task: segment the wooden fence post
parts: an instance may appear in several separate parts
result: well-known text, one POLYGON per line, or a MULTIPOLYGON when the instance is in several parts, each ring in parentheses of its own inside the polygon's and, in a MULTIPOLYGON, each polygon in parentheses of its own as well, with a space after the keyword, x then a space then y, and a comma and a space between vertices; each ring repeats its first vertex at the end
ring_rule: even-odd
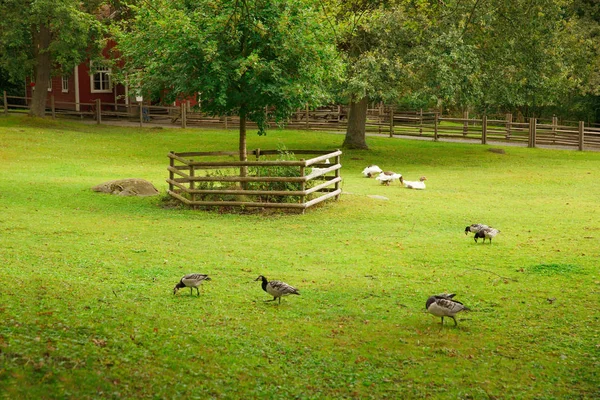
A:
POLYGON ((143 104, 141 100, 140 102, 138 102, 139 113, 139 117, 140 127, 143 127, 143 104))
MULTIPOLYGON (((301 177, 305 177, 305 166, 303 165, 301 166, 300 167, 300 175, 301 177)), ((306 190, 306 181, 302 181, 300 190, 303 192, 306 190)), ((303 193, 300 197, 300 204, 304 204, 306 200, 306 197, 303 193)), ((304 159, 300 159, 301 162, 303 162, 306 160, 304 159)))
POLYGON ((557 132, 558 118, 554 115, 552 119, 552 129, 553 139, 553 143, 555 143, 556 137, 557 132))
POLYGON ((506 134, 505 136, 507 140, 510 140, 511 136, 512 115, 511 113, 507 113, 506 116, 506 134))
POLYGON ((435 112, 434 123, 434 141, 438 141, 438 131, 439 117, 438 112, 435 112))
POLYGON ((185 129, 186 127, 187 129, 187 111, 186 102, 182 102, 180 106, 181 110, 181 127, 185 129))
POLYGON ((530 118, 529 125, 529 134, 528 147, 531 148, 535 148, 536 146, 536 122, 537 124, 536 118, 530 118))
POLYGON ((466 136, 468 133, 468 125, 469 113, 468 111, 464 111, 463 114, 463 120, 464 118, 463 127, 463 136, 466 136))
POLYGON ((305 107, 306 117, 306 129, 308 130, 310 128, 309 121, 309 107, 307 102, 305 107))
MULTIPOLYGON (((195 168, 192 164, 189 167, 189 179, 190 177, 189 184, 189 189, 190 191, 195 189, 195 182, 192 180, 195 176, 195 168)), ((194 204, 196 200, 196 194, 194 193, 190 193, 191 195, 191 200, 194 204)), ((195 204, 191 205, 194 209, 196 208, 195 204)))
MULTIPOLYGON (((174 166, 174 158, 170 157, 169 158, 169 163, 170 167, 169 172, 169 191, 173 192, 174 187, 172 182, 174 178, 174 174, 173 170, 174 166)), ((174 155, 174 151, 170 151, 170 154, 174 155)))
POLYGON ((483 145, 487 144, 487 115, 484 114, 482 118, 482 134, 481 141, 483 145))
POLYGON ((7 115, 8 115, 8 106, 7 93, 5 90, 3 93, 4 110, 4 114, 7 115))
POLYGON ((101 101, 98 97, 95 102, 96 102, 96 118, 97 124, 100 124, 101 122, 101 101))
MULTIPOLYGON (((340 164, 341 158, 340 154, 335 157, 335 162, 336 164, 340 164)), ((335 178, 339 178, 340 176, 340 169, 336 169, 338 170, 335 170, 335 178)), ((338 190, 340 186, 339 182, 336 182, 334 186, 334 190, 338 190)), ((340 196, 340 194, 339 193, 336 197, 336 200, 339 200, 340 196)), ((339 149, 336 149, 336 151, 339 151, 339 149)))
POLYGON ((55 105, 55 98, 53 94, 52 94, 50 98, 51 108, 51 118, 54 119, 56 118, 55 105))
POLYGON ((420 125, 422 128, 423 124, 423 110, 424 109, 420 108, 420 125))
POLYGON ((579 138, 578 147, 579 151, 583 151, 584 149, 584 138, 585 140, 584 133, 584 121, 579 121, 579 138))
POLYGON ((394 110, 392 106, 390 108, 390 121, 389 132, 389 136, 390 138, 393 137, 394 133, 394 110))

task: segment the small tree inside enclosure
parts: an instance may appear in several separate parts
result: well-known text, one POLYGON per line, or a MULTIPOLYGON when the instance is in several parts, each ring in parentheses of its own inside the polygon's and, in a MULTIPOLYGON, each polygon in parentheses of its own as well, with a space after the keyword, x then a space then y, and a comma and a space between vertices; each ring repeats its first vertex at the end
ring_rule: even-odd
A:
POLYGON ((168 195, 193 208, 229 207, 276 208, 302 212, 315 205, 332 198, 338 199, 341 193, 341 151, 327 152, 315 150, 264 150, 256 149, 249 153, 255 156, 256 161, 233 161, 237 152, 188 152, 182 153, 170 152, 168 156, 170 161, 168 182, 169 186, 168 195), (297 154, 307 155, 313 157, 308 159, 296 159, 297 154), (246 174, 238 173, 241 167, 246 169, 246 174))
POLYGON ((246 140, 247 121, 257 123, 259 134, 265 134, 268 119, 281 124, 298 109, 307 104, 312 107, 327 102, 330 82, 340 76, 341 63, 319 13, 312 0, 290 0, 272 1, 250 0, 201 0, 193 2, 181 0, 162 0, 151 2, 145 2, 134 8, 135 16, 132 20, 123 22, 118 35, 118 49, 121 53, 130 84, 137 85, 146 93, 164 89, 169 101, 179 96, 194 96, 201 92, 203 113, 219 116, 239 115, 239 161, 247 161, 246 140))

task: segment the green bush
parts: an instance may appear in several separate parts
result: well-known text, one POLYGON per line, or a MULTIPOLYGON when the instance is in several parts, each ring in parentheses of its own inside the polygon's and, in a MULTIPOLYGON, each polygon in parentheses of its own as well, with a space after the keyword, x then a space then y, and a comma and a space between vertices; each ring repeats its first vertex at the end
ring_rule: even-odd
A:
MULTIPOLYGON (((250 176, 265 177, 301 177, 300 168, 297 166, 283 166, 263 166, 249 167, 248 172, 250 176)), ((302 190, 302 184, 299 182, 251 182, 247 185, 249 190, 282 191, 298 191, 302 190)), ((298 196, 267 195, 256 196, 257 200, 261 202, 282 203, 298 203, 302 197, 298 196)), ((279 146, 276 161, 292 161, 296 160, 294 153, 289 151, 284 147, 279 146)), ((305 190, 315 185, 314 181, 309 181, 305 183, 305 190)), ((260 160, 267 160, 264 156, 260 160)))

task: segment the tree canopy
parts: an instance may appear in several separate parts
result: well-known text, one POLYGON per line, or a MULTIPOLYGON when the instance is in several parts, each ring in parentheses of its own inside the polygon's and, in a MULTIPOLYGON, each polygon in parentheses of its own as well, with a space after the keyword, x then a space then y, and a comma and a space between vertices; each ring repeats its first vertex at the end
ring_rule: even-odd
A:
POLYGON ((3 0, 0 5, 0 66, 10 77, 12 81, 24 80, 26 76, 33 76, 36 84, 31 106, 31 115, 44 116, 45 103, 49 78, 54 74, 70 72, 74 66, 81 62, 87 57, 98 55, 103 37, 99 9, 101 0, 3 0))
POLYGON ((327 30, 320 28, 325 21, 311 0, 264 1, 260 0, 204 0, 196 1, 178 0, 172 1, 162 0, 151 3, 143 3, 134 8, 134 18, 122 23, 118 32, 118 48, 131 85, 138 86, 147 93, 158 88, 164 89, 168 99, 201 93, 203 111, 215 115, 227 115, 236 114, 240 116, 240 158, 245 160, 246 120, 257 122, 260 135, 264 133, 269 118, 282 122, 292 113, 306 104, 313 106, 324 104, 329 100, 331 82, 340 75, 341 64, 327 30))

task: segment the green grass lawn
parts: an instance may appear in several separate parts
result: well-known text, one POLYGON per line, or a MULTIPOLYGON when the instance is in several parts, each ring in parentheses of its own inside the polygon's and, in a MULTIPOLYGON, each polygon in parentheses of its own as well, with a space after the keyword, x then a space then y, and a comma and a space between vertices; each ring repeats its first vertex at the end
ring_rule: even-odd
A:
MULTIPOLYGON (((150 180, 165 195, 169 151, 237 150, 237 132, 194 129, 145 129, 86 125, 13 116, 0 119, 0 397, 8 399, 183 398, 397 398, 464 398, 591 399, 600 397, 600 183, 600 153, 505 147, 506 155, 489 152, 487 146, 369 137, 370 151, 345 151, 342 157, 343 197, 300 215, 225 214, 161 207, 161 198, 127 198, 91 192, 90 187, 108 180, 135 177, 150 180), (473 311, 457 314, 458 327, 424 312, 428 295, 451 291, 473 311), (427 175, 427 190, 413 191, 363 178, 360 171, 371 163, 401 173, 411 181, 427 175), (259 274, 297 286, 302 295, 284 298, 279 306, 253 281, 259 274), (194 271, 211 275, 197 298, 184 289, 174 296, 171 290, 181 276, 194 271), (502 230, 491 245, 477 243, 463 233, 466 225, 481 222, 502 230), (374 199, 368 195, 386 196, 389 200, 374 199)), ((300 131, 270 131, 265 138, 250 133, 248 148, 336 149, 344 136, 300 131)))

